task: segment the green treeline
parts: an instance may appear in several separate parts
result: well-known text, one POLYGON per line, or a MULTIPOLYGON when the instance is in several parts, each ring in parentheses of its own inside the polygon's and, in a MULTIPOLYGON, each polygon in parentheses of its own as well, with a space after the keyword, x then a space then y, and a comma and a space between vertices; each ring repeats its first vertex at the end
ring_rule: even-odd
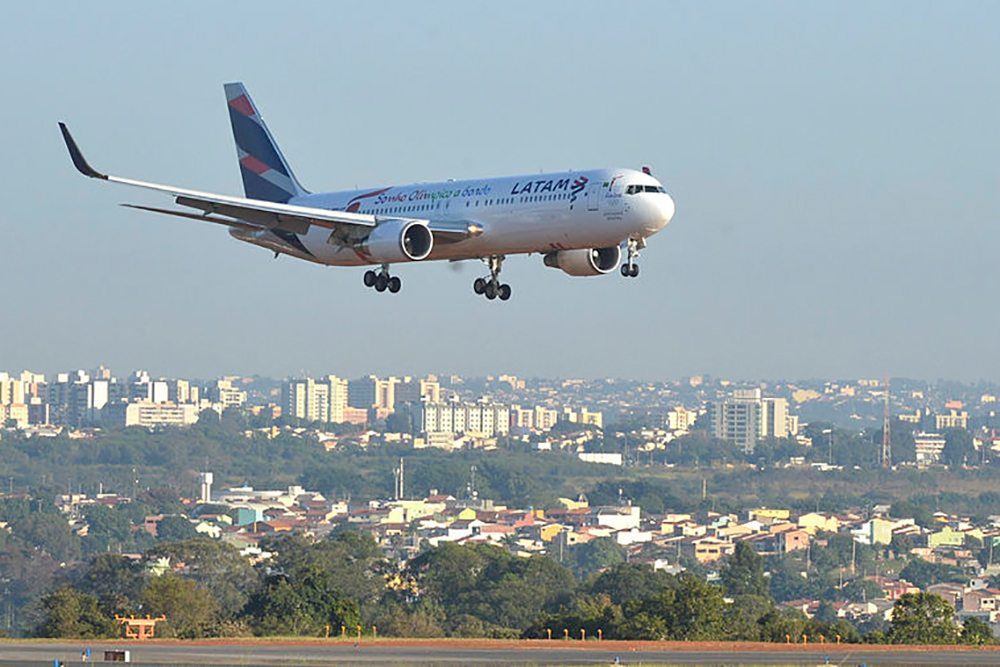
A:
POLYGON ((372 538, 353 532, 341 532, 319 542, 298 534, 282 534, 260 542, 264 556, 253 563, 228 545, 203 538, 156 545, 141 560, 101 553, 82 566, 54 578, 34 610, 33 636, 81 639, 118 636, 115 615, 165 615, 157 635, 181 638, 260 636, 315 636, 362 633, 399 637, 577 638, 602 636, 606 639, 799 642, 805 637, 845 642, 940 643, 993 643, 987 624, 972 618, 958 627, 952 609, 941 597, 924 593, 906 595, 897 603, 892 624, 861 635, 855 627, 823 608, 812 620, 799 611, 779 610, 770 596, 760 557, 742 543, 721 570, 718 585, 694 573, 666 574, 646 564, 617 563, 578 581, 567 568, 547 556, 517 557, 501 546, 441 544, 398 566, 386 560, 372 538))

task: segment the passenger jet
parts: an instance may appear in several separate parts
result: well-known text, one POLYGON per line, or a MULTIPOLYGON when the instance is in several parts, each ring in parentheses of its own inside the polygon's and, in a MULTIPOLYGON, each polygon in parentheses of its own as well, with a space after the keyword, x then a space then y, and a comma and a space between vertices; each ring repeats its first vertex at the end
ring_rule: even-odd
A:
POLYGON ((598 169, 497 178, 427 183, 340 192, 310 193, 299 184, 242 83, 225 84, 224 88, 246 197, 220 195, 103 174, 89 165, 64 123, 59 124, 74 166, 87 177, 168 193, 185 210, 130 204, 124 206, 224 225, 234 238, 292 257, 332 266, 376 266, 364 273, 364 285, 396 294, 401 288, 400 278, 389 273, 393 264, 429 261, 483 259, 490 275, 474 280, 473 291, 490 299, 508 300, 512 288, 500 282, 501 263, 511 254, 542 254, 546 266, 558 268, 572 276, 591 276, 610 273, 620 264, 621 275, 635 278, 640 271, 636 260, 647 239, 668 224, 675 213, 674 202, 648 169, 598 169))

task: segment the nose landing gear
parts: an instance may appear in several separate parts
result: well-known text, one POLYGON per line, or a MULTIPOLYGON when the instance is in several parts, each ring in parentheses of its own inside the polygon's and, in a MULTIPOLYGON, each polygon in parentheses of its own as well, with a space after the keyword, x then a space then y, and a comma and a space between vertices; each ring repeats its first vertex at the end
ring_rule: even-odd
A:
POLYGON ((363 282, 366 287, 372 287, 379 292, 383 292, 387 290, 391 293, 398 293, 401 288, 401 282, 400 278, 389 275, 388 264, 382 264, 381 270, 377 273, 373 270, 366 271, 364 275, 363 282))
POLYGON ((473 289, 476 294, 483 295, 489 300, 493 300, 498 297, 503 301, 509 300, 511 293, 510 285, 499 283, 499 276, 504 258, 502 255, 493 255, 483 259, 487 264, 490 271, 491 277, 488 279, 480 277, 475 280, 473 284, 473 289))
POLYGON ((639 265, 634 261, 640 256, 639 249, 645 247, 645 239, 634 239, 630 238, 627 242, 627 256, 626 263, 621 266, 621 273, 623 277, 629 277, 634 278, 639 276, 639 265))

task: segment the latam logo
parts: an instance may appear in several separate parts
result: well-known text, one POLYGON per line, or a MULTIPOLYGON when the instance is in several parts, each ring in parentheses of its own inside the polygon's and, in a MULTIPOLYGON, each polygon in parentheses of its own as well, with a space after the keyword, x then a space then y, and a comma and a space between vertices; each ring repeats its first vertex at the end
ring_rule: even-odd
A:
POLYGON ((346 212, 356 213, 360 210, 361 200, 381 195, 392 189, 390 187, 356 196, 352 199, 345 208, 346 212))
POLYGON ((577 196, 586 186, 588 180, 585 176, 581 176, 571 183, 569 179, 553 179, 522 182, 516 182, 511 191, 511 195, 517 195, 536 194, 550 192, 565 192, 568 188, 570 195, 570 202, 575 201, 577 196))

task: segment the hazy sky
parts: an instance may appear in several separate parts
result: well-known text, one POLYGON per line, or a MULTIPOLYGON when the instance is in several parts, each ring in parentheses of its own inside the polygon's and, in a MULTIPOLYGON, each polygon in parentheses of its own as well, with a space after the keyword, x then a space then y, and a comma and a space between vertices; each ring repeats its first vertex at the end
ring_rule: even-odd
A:
POLYGON ((935 2, 609 3, 568 2, 232 3, 178 2, 10 3, 0 24, 1 244, 4 282, 0 298, 0 369, 44 371, 108 365, 120 375, 140 366, 157 375, 211 377, 218 374, 377 373, 515 373, 528 376, 670 378, 699 373, 736 378, 903 377, 1000 380, 1000 130, 1000 4, 935 2), (65 119, 94 166, 115 174, 222 193, 243 194, 221 84, 244 80, 301 182, 312 191, 601 166, 651 166, 676 201, 677 215, 643 252, 641 278, 574 278, 543 266, 540 256, 511 258, 503 271, 514 292, 510 303, 488 302, 470 291, 480 264, 399 266, 404 291, 394 297, 362 287, 362 270, 320 267, 236 242, 221 227, 120 208, 118 202, 169 205, 169 198, 82 178, 71 166, 55 123, 65 119))

